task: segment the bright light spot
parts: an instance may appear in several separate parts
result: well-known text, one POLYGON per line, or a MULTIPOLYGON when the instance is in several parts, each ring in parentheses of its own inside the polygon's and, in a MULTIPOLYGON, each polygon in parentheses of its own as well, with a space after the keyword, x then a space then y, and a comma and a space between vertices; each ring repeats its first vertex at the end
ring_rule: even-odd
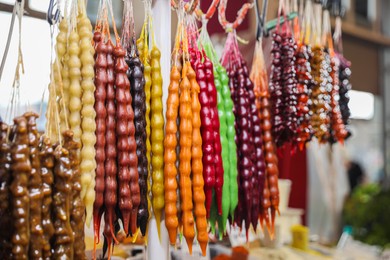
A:
POLYGON ((32 9, 37 11, 46 13, 49 5, 49 1, 35 0, 29 0, 29 7, 32 9))
POLYGON ((369 120, 373 118, 374 114, 374 95, 370 93, 366 92, 352 90, 348 92, 350 97, 349 106, 351 113, 351 118, 354 119, 360 119, 369 120))
POLYGON ((0 0, 0 3, 6 3, 4 4, 14 5, 15 4, 15 0, 0 0))

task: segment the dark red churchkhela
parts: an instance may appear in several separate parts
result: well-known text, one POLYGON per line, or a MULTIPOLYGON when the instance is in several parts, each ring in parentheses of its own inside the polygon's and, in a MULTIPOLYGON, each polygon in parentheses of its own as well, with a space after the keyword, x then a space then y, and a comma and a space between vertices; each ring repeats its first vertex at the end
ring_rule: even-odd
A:
POLYGON ((93 208, 94 236, 94 244, 99 243, 99 237, 101 217, 103 213, 105 181, 105 148, 106 140, 105 136, 106 128, 106 119, 107 113, 105 103, 106 99, 107 77, 107 56, 108 46, 103 40, 100 32, 94 32, 94 38, 96 55, 95 70, 95 80, 94 80, 96 88, 94 93, 95 99, 94 108, 96 112, 96 144, 95 142, 96 158, 95 197, 93 208))

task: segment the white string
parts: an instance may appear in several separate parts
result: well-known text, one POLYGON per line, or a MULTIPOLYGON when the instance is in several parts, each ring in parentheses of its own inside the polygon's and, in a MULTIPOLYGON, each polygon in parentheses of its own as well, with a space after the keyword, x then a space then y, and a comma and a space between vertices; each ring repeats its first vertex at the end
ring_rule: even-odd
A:
POLYGON ((15 5, 15 11, 18 17, 19 27, 18 25, 19 33, 18 54, 17 63, 15 71, 14 80, 12 86, 11 99, 8 105, 6 115, 6 120, 10 125, 12 118, 19 114, 20 108, 20 73, 24 74, 24 69, 22 49, 21 45, 22 41, 21 32, 22 34, 22 19, 24 11, 24 7, 25 1, 23 0, 19 3, 18 1, 15 5))

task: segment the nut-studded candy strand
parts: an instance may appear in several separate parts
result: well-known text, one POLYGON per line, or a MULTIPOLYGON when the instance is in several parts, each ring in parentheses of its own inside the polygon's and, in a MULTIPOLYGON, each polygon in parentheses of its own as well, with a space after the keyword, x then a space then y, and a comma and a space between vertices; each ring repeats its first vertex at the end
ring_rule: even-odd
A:
MULTIPOLYGON (((77 30, 73 29, 69 35, 69 49, 68 47, 69 54, 69 58, 68 62, 70 82, 69 93, 69 112, 70 110, 69 121, 70 129, 74 132, 74 136, 76 141, 80 141, 82 132, 81 127, 81 113, 82 104, 81 100, 82 94, 82 89, 80 84, 81 68, 81 62, 79 56, 80 52, 79 37, 77 30)), ((85 183, 87 189, 90 184, 85 183)))
POLYGON ((322 46, 314 46, 312 49, 313 55, 310 60, 311 68, 311 74, 313 78, 314 83, 311 94, 310 98, 312 101, 311 110, 312 112, 311 123, 314 132, 314 136, 318 139, 320 143, 324 143, 328 141, 329 137, 328 129, 329 127, 329 117, 328 113, 329 109, 329 105, 328 101, 329 96, 326 89, 328 82, 327 78, 328 76, 328 68, 326 64, 325 57, 325 53, 322 46))
MULTIPOLYGON (((295 54, 297 46, 293 39, 292 35, 288 32, 284 32, 282 35, 282 56, 281 58, 283 71, 282 74, 282 82, 285 107, 283 112, 285 124, 285 133, 287 136, 287 141, 291 141, 294 146, 296 145, 297 118, 297 84, 295 62, 295 54)), ((287 22, 283 25, 287 26, 287 22)))
MULTIPOLYGON (((348 105, 350 99, 348 93, 349 90, 351 90, 351 85, 350 81, 351 73, 350 65, 351 67, 351 62, 346 59, 342 54, 336 52, 336 56, 340 63, 339 68, 339 103, 344 125, 348 127, 349 124, 350 112, 348 105)), ((347 138, 351 135, 350 131, 347 127, 348 134, 347 138)))
MULTIPOLYGON (((91 176, 91 181, 87 189, 85 196, 86 208, 87 212, 86 221, 88 227, 92 218, 93 206, 93 202, 95 199, 95 170, 97 166, 95 159, 95 144, 97 140, 95 133, 96 127, 95 118, 97 113, 94 108, 95 100, 94 91, 95 93, 95 85, 94 80, 95 76, 94 63, 94 55, 95 51, 92 42, 92 27, 91 22, 87 16, 84 1, 79 1, 79 14, 77 22, 78 33, 80 37, 80 51, 79 56, 81 63, 81 85, 82 93, 81 100, 82 104, 81 113, 81 125, 82 133, 81 137, 80 168, 80 172, 82 176, 87 174, 91 176)), ((104 168, 104 160, 99 167, 104 168)), ((77 142, 77 136, 75 133, 75 138, 77 142)))
POLYGON ((297 73, 296 74, 297 81, 298 99, 297 113, 298 117, 297 141, 299 149, 303 149, 305 143, 311 140, 312 133, 312 127, 310 123, 310 117, 311 113, 309 108, 311 101, 309 98, 313 82, 311 74, 311 69, 310 64, 311 50, 309 45, 299 44, 295 55, 296 59, 295 61, 297 73))
POLYGON ((101 217, 104 210, 103 206, 104 204, 105 180, 105 161, 106 157, 105 153, 106 139, 105 137, 106 133, 106 119, 107 115, 106 106, 106 91, 108 79, 107 70, 107 63, 108 55, 112 56, 112 46, 109 46, 110 43, 105 43, 100 32, 95 32, 93 37, 96 46, 95 81, 96 89, 94 95, 95 102, 94 106, 96 113, 96 142, 95 146, 96 154, 96 162, 95 193, 95 198, 93 206, 94 241, 94 244, 99 243, 99 237, 101 217), (109 47, 111 52, 108 54, 109 47))
MULTIPOLYGON (((151 207, 150 192, 151 188, 150 181, 150 176, 151 154, 151 144, 150 140, 151 126, 150 113, 151 101, 150 103, 151 97, 151 83, 152 85, 150 60, 148 46, 148 37, 145 29, 145 33, 141 33, 141 37, 137 41, 137 47, 140 53, 140 57, 144 67, 144 75, 145 83, 144 87, 145 97, 145 115, 146 125, 145 129, 146 135, 146 155, 148 164, 147 191, 148 196, 147 197, 148 213, 150 219, 151 216, 151 207)), ((143 31, 147 25, 144 23, 143 31)))
POLYGON ((138 159, 136 153, 135 130, 134 121, 134 113, 131 105, 132 103, 132 98, 130 92, 130 83, 126 74, 128 67, 124 59, 126 52, 122 47, 117 45, 114 50, 114 55, 116 59, 115 68, 116 76, 115 83, 117 89, 116 93, 117 107, 117 118, 119 118, 116 129, 118 137, 118 157, 120 194, 119 201, 119 206, 122 214, 123 224, 126 233, 127 235, 130 227, 131 234, 135 234, 137 227, 137 214, 140 201, 140 193, 138 181, 138 171, 137 167, 138 163, 138 159))
POLYGON ((9 188, 11 180, 11 156, 10 151, 11 145, 9 141, 8 134, 8 125, 0 121, 0 217, 0 224, 3 228, 0 234, 0 246, 2 249, 0 253, 0 258, 5 259, 10 258, 12 246, 11 242, 12 228, 12 220, 11 209, 10 192, 9 188))
POLYGON ((37 114, 33 112, 27 112, 23 115, 27 120, 27 124, 29 144, 29 150, 31 166, 31 170, 29 178, 29 185, 28 185, 30 201, 29 205, 30 205, 29 213, 30 223, 30 234, 29 257, 33 259, 40 258, 42 257, 43 236, 42 221, 42 202, 43 196, 42 187, 42 183, 38 145, 39 145, 39 139, 38 130, 36 122, 37 114))
POLYGON ((43 259, 51 259, 52 253, 50 241, 55 232, 51 216, 52 208, 51 210, 52 200, 52 187, 54 179, 53 173, 54 161, 54 152, 52 144, 50 138, 42 135, 39 145, 40 153, 40 162, 42 182, 43 199, 42 204, 42 217, 43 239, 43 246, 42 255, 43 259))
POLYGON ((192 211, 193 207, 192 196, 191 169, 191 159, 192 137, 192 119, 191 96, 190 91, 191 85, 188 79, 187 74, 188 67, 191 66, 189 62, 186 62, 183 68, 182 75, 182 79, 180 85, 180 95, 179 100, 180 104, 179 108, 179 112, 180 126, 179 124, 180 137, 179 141, 180 145, 179 161, 180 187, 180 193, 182 213, 183 232, 190 254, 192 254, 192 245, 195 235, 194 224, 194 220, 192 211))
POLYGON ((63 18, 59 25, 59 32, 56 39, 56 49, 57 59, 53 65, 54 75, 56 82, 57 87, 56 92, 59 99, 60 117, 60 132, 64 131, 68 127, 67 123, 69 116, 69 111, 68 107, 69 103, 69 89, 70 85, 68 61, 69 57, 68 48, 68 40, 67 38, 69 26, 68 25, 68 18, 63 18), (60 80, 62 83, 62 90, 61 87, 60 80))
POLYGON ((204 65, 206 77, 207 85, 207 92, 209 96, 210 115, 213 127, 214 143, 214 153, 215 175, 215 184, 214 188, 217 202, 218 215, 222 215, 222 188, 224 183, 223 174, 224 176, 224 171, 222 159, 222 150, 220 134, 220 124, 218 115, 217 102, 217 92, 214 81, 214 74, 213 65, 209 58, 204 54, 204 65))
POLYGON ((262 48, 260 39, 256 43, 251 72, 250 73, 250 78, 253 83, 253 92, 255 96, 255 101, 254 101, 256 109, 252 112, 257 114, 259 121, 258 123, 254 123, 254 134, 260 131, 260 135, 255 135, 254 140, 256 157, 261 159, 255 162, 257 172, 252 177, 253 182, 255 187, 259 187, 254 192, 252 214, 251 218, 254 229, 256 229, 259 218, 263 210, 262 204, 265 176, 265 170, 264 149, 262 137, 261 120, 261 115, 260 110, 261 106, 260 101, 260 97, 262 93, 263 83, 267 80, 264 76, 266 72, 264 70, 264 64, 262 48))
POLYGON ((172 245, 176 244, 178 224, 177 208, 176 204, 177 202, 177 191, 178 187, 177 182, 177 170, 176 161, 177 157, 176 150, 178 141, 177 138, 177 123, 179 104, 179 88, 180 74, 176 66, 173 66, 170 74, 170 83, 168 89, 165 132, 164 143, 164 171, 165 203, 165 224, 168 231, 170 243, 172 245))
POLYGON ((105 152, 106 159, 105 160, 105 183, 104 196, 105 218, 105 222, 104 235, 110 246, 112 241, 117 242, 114 232, 114 222, 117 217, 115 210, 117 203, 117 189, 118 185, 117 180, 117 154, 116 119, 116 108, 115 99, 116 95, 114 67, 114 58, 112 54, 114 46, 110 40, 107 46, 107 80, 106 103, 105 103, 107 115, 106 120, 106 128, 105 137, 106 141, 105 152))
POLYGON ((11 166, 12 174, 12 181, 10 187, 11 194, 13 198, 12 201, 12 212, 14 231, 12 238, 12 254, 15 259, 28 259, 29 232, 29 206, 30 200, 28 190, 29 177, 32 169, 29 156, 29 142, 27 126, 27 119, 24 117, 18 117, 14 119, 15 126, 14 135, 11 146, 11 154, 12 162, 11 166))
POLYGON ((201 125, 200 113, 201 107, 198 96, 200 91, 200 87, 196 80, 196 74, 192 67, 188 66, 188 70, 187 74, 191 85, 191 97, 192 119, 192 138, 191 159, 192 181, 192 187, 194 207, 194 212, 196 224, 196 228, 197 240, 199 244, 203 255, 205 256, 208 240, 207 223, 205 203, 202 156, 202 141, 200 129, 201 125))
POLYGON ((336 141, 343 143, 345 138, 347 137, 348 133, 344 124, 342 116, 340 109, 339 100, 339 60, 331 56, 331 71, 330 75, 332 79, 333 86, 330 94, 331 102, 330 101, 331 109, 331 125, 333 134, 332 138, 336 141))
MULTIPOLYGON (((226 225, 228 216, 230 212, 230 168, 229 145, 229 141, 227 131, 228 131, 227 112, 225 109, 223 94, 223 84, 228 82, 222 82, 222 77, 227 77, 227 75, 223 75, 218 72, 217 66, 222 66, 217 62, 215 60, 213 64, 214 84, 217 91, 217 102, 218 114, 220 125, 220 140, 222 148, 222 152, 221 153, 224 173, 223 178, 224 184, 222 190, 222 195, 225 199, 222 200, 222 215, 218 217, 218 223, 220 238, 226 233, 226 225)), ((203 45, 207 56, 213 58, 215 52, 212 46, 211 42, 206 41, 203 45)), ((230 89, 228 97, 231 101, 230 94, 230 89)), ((234 166, 237 168, 237 165, 234 166)), ((234 156, 236 157, 236 153, 234 156)), ((204 38, 208 39, 207 37, 204 38)))
POLYGON ((197 55, 195 50, 190 50, 192 66, 196 73, 196 78, 198 83, 200 87, 199 99, 201 106, 200 117, 201 115, 201 124, 202 146, 203 158, 202 156, 203 167, 204 189, 206 201, 205 202, 206 210, 208 219, 210 215, 210 211, 212 203, 212 192, 215 186, 216 176, 215 177, 214 150, 214 144, 213 123, 211 120, 211 111, 208 92, 207 89, 207 82, 204 63, 202 63, 200 59, 196 58, 197 55))
POLYGON ((80 160, 78 156, 78 151, 80 148, 80 143, 73 141, 73 131, 68 130, 63 132, 64 142, 64 148, 69 151, 69 158, 71 162, 71 167, 73 174, 71 182, 71 189, 72 187, 71 198, 70 222, 73 233, 74 240, 73 249, 73 259, 86 259, 85 251, 84 230, 84 217, 85 209, 84 204, 80 196, 81 189, 80 172, 79 168, 80 166, 80 160))
POLYGON ((58 144, 54 151, 55 160, 54 173, 53 203, 53 221, 55 232, 53 242, 53 257, 56 259, 72 259, 73 255, 73 246, 74 240, 73 233, 70 222, 70 216, 72 193, 72 184, 71 182, 73 175, 72 167, 69 155, 69 151, 58 144))
POLYGON ((253 142, 253 129, 252 114, 249 91, 247 89, 246 74, 242 64, 237 71, 238 89, 236 89, 238 98, 238 104, 236 114, 237 125, 239 129, 238 144, 238 150, 241 160, 239 161, 240 175, 240 180, 244 194, 244 208, 246 213, 245 216, 245 225, 247 233, 251 222, 252 202, 253 185, 252 180, 253 173, 255 175, 255 164, 254 166, 255 152, 253 142))
MULTIPOLYGON (((231 197, 232 200, 236 198, 236 205, 235 210, 232 214, 231 217, 234 222, 238 227, 242 228, 242 222, 245 215, 244 208, 244 195, 241 182, 240 176, 238 170, 236 180, 237 186, 237 197, 235 198, 231 197)), ((229 79, 228 84, 229 89, 230 87, 231 98, 233 102, 233 106, 232 110, 234 114, 235 120, 236 118, 236 114, 238 110, 238 94, 237 96, 238 83, 236 65, 232 64, 227 68, 227 74, 229 79)), ((238 138, 240 130, 236 119, 235 121, 233 125, 235 129, 236 136, 234 138, 236 145, 236 157, 239 164, 239 146, 238 148, 239 143, 238 138)), ((238 163, 236 167, 238 168, 238 163)))
POLYGON ((150 53, 151 59, 151 77, 152 79, 151 92, 151 145, 152 157, 151 161, 152 171, 152 201, 153 211, 156 219, 159 235, 160 233, 160 224, 162 211, 164 207, 164 161, 163 157, 164 151, 164 119, 163 115, 162 90, 162 80, 160 60, 161 56, 159 49, 154 45, 150 53))
POLYGON ((217 91, 217 101, 218 115, 220 123, 220 140, 222 148, 222 152, 221 153, 224 173, 223 180, 225 184, 222 189, 222 195, 225 199, 222 200, 222 213, 218 219, 218 223, 220 238, 226 233, 226 226, 227 220, 230 210, 230 175, 229 152, 229 147, 227 135, 227 123, 226 116, 222 94, 222 84, 218 71, 216 70, 216 66, 214 66, 214 72, 213 70, 215 86, 217 91))
POLYGON ((224 185, 229 185, 229 194, 230 198, 229 213, 232 218, 234 215, 234 211, 237 205, 238 201, 238 194, 237 173, 238 175, 237 166, 237 151, 235 139, 236 135, 235 126, 234 127, 235 117, 233 111, 233 107, 234 105, 232 100, 230 91, 229 86, 229 78, 225 70, 221 64, 217 64, 216 69, 219 75, 219 79, 221 83, 221 89, 222 99, 224 107, 227 130, 226 130, 228 142, 229 164, 229 184, 224 181, 224 185))
POLYGON ((254 150, 252 160, 255 171, 253 175, 252 175, 253 193, 251 216, 251 222, 254 229, 256 230, 257 227, 259 214, 261 197, 261 192, 263 188, 263 180, 265 169, 265 162, 263 149, 263 141, 261 128, 261 124, 258 106, 259 105, 256 100, 256 97, 253 83, 249 76, 250 76, 245 61, 242 61, 242 69, 245 76, 245 85, 248 92, 248 96, 250 104, 252 127, 253 148, 254 150))
POLYGON ((136 149, 138 160, 139 187, 140 189, 140 203, 137 216, 137 225, 140 229, 143 236, 147 235, 146 234, 147 223, 149 218, 147 194, 148 170, 148 163, 146 153, 146 134, 145 129, 146 125, 145 114, 146 110, 145 99, 146 101, 144 88, 145 82, 143 74, 143 66, 137 54, 138 50, 134 49, 135 54, 132 58, 129 50, 127 51, 126 62, 129 65, 128 76, 131 85, 132 105, 134 112, 135 138, 136 142, 136 149))
POLYGON ((275 213, 280 211, 278 210, 279 203, 278 176, 279 173, 278 168, 278 160, 276 155, 276 151, 273 139, 271 132, 271 119, 270 106, 270 102, 267 96, 261 97, 261 114, 263 137, 265 151, 266 173, 266 177, 264 185, 263 198, 262 204, 263 210, 260 219, 261 221, 265 220, 266 225, 273 235, 275 213), (271 227, 269 222, 270 220, 268 211, 271 205, 271 227))
MULTIPOLYGON (((127 65, 124 60, 124 50, 122 50, 123 55, 121 59, 116 60, 121 71, 114 70, 117 73, 115 79, 116 92, 115 90, 116 98, 116 116, 117 152, 118 174, 118 183, 119 187, 118 198, 118 205, 121 213, 121 217, 125 233, 128 234, 132 207, 132 203, 130 185, 131 178, 129 169, 130 159, 129 153, 130 147, 127 137, 131 134, 128 125, 128 120, 131 120, 130 115, 127 114, 128 97, 125 96, 130 94, 128 77, 125 74, 127 70, 127 65), (125 92, 129 91, 129 93, 125 92)), ((115 70, 117 66, 115 65, 115 70)))

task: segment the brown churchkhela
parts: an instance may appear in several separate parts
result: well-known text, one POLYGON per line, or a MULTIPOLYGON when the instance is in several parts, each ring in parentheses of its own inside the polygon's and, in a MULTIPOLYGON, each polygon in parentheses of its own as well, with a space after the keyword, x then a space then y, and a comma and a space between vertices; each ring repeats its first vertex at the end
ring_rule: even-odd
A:
POLYGON ((14 119, 15 128, 14 137, 12 141, 11 150, 12 166, 11 164, 12 176, 13 179, 10 188, 13 199, 12 200, 12 214, 14 226, 14 233, 12 237, 12 254, 15 259, 28 259, 29 229, 29 204, 30 202, 28 192, 28 183, 31 170, 31 166, 29 157, 29 153, 27 125, 27 120, 23 117, 18 117, 14 119))
POLYGON ((53 173, 54 161, 54 153, 52 145, 49 137, 42 136, 40 142, 39 146, 40 150, 40 162, 42 182, 43 199, 42 204, 42 217, 43 239, 43 249, 42 253, 43 259, 51 259, 52 254, 50 240, 54 233, 55 232, 51 217, 52 191, 52 186, 54 179, 53 173))
POLYGON ((54 178, 53 201, 52 208, 53 206, 53 212, 55 235, 53 245, 53 257, 56 259, 71 259, 73 256, 73 234, 70 223, 70 213, 72 193, 72 186, 71 181, 73 176, 71 162, 69 158, 69 151, 61 146, 56 146, 54 153, 55 157, 54 178))
POLYGON ((9 187, 11 180, 11 163, 10 144, 7 133, 8 131, 8 126, 0 121, 0 225, 1 229, 0 236, 0 248, 3 248, 0 251, 0 259, 5 259, 9 257, 11 253, 12 246, 11 242, 12 228, 12 220, 10 200, 10 192, 9 187))
POLYGON ((79 158, 77 154, 80 147, 80 143, 76 142, 73 138, 73 132, 68 130, 63 133, 64 141, 64 148, 69 151, 69 158, 71 162, 71 169, 73 173, 71 184, 72 191, 71 194, 70 222, 73 233, 74 240, 73 249, 73 259, 86 259, 85 251, 84 232, 84 215, 85 207, 83 202, 80 197, 81 187, 81 176, 79 167, 80 163, 79 158))
POLYGON ((29 149, 31 166, 31 170, 29 178, 29 186, 28 184, 30 203, 29 217, 30 227, 30 234, 29 257, 31 259, 38 259, 42 257, 43 233, 42 224, 42 200, 43 196, 42 189, 42 183, 39 154, 38 146, 39 144, 39 140, 38 131, 36 123, 37 114, 33 112, 28 112, 23 115, 27 120, 27 124, 29 144, 29 149))
POLYGON ((106 108, 107 112, 106 123, 106 131, 105 135, 106 141, 105 153, 106 157, 105 166, 105 186, 104 195, 105 217, 105 230, 107 230, 105 236, 108 241, 115 239, 113 222, 116 219, 115 208, 117 204, 117 158, 116 141, 117 143, 116 134, 116 115, 115 96, 116 94, 114 85, 115 81, 114 68, 114 61, 112 53, 113 51, 113 46, 110 40, 108 45, 107 66, 107 79, 108 81, 106 95, 106 108))
POLYGON ((130 93, 130 83, 126 75, 128 67, 124 59, 126 52, 122 47, 118 46, 114 48, 114 55, 116 59, 115 68, 116 78, 115 82, 116 88, 117 114, 117 127, 116 131, 118 136, 117 148, 118 150, 119 184, 120 188, 119 193, 119 207, 121 211, 123 224, 126 235, 129 233, 129 227, 132 234, 136 233, 137 227, 137 217, 138 207, 140 203, 140 194, 138 180, 138 171, 137 167, 138 163, 138 159, 136 154, 136 150, 134 118, 134 113, 131 105, 132 101, 130 93))

